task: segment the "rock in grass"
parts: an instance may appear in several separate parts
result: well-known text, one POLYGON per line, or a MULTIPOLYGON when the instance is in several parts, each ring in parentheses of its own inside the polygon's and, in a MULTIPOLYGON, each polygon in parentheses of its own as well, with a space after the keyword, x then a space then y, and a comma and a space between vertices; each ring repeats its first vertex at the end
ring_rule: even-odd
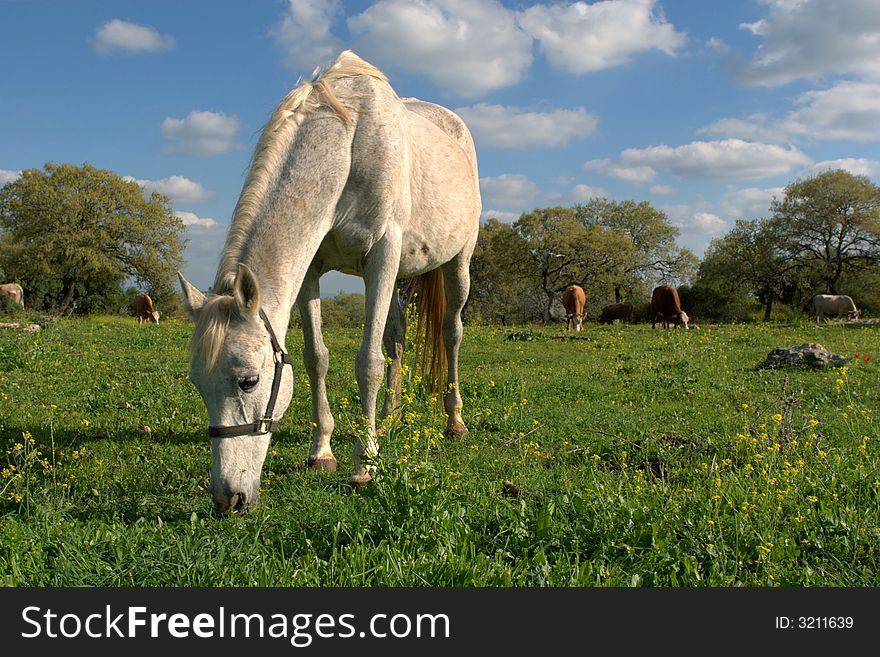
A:
POLYGON ((760 367, 767 368, 801 368, 820 369, 828 367, 840 367, 846 364, 846 359, 827 350, 819 343, 808 343, 787 348, 778 348, 771 351, 760 367))

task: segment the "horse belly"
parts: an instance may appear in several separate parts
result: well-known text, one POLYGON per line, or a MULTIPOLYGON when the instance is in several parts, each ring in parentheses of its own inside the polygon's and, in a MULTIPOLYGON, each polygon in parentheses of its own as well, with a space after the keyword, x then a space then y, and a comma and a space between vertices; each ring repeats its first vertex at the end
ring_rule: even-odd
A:
POLYGON ((434 239, 426 235, 419 235, 409 239, 405 239, 402 245, 399 278, 409 278, 430 271, 450 260, 461 251, 462 245, 458 240, 442 239, 434 239))
POLYGON ((342 231, 334 230, 326 236, 314 258, 314 262, 319 265, 321 272, 333 270, 352 275, 361 276, 363 272, 364 260, 366 254, 372 241, 371 237, 367 231, 342 231))
POLYGON ((428 172, 410 186, 413 190, 410 214, 404 224, 401 254, 401 278, 409 277, 432 270, 454 258, 469 244, 474 242, 479 229, 479 219, 481 205, 477 180, 471 180, 469 164, 458 149, 450 159, 457 159, 460 165, 457 171, 441 172, 442 167, 428 168, 428 172))

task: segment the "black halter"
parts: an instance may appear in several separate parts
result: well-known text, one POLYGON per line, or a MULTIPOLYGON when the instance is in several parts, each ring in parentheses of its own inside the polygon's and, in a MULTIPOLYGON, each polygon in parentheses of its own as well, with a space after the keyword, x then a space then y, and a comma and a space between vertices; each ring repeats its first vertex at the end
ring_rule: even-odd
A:
POLYGON ((260 309, 259 314, 269 334, 275 363, 272 386, 269 400, 264 416, 253 423, 240 425, 220 427, 216 426, 209 426, 208 433, 210 437, 222 438, 256 434, 262 435, 276 431, 280 419, 273 419, 273 414, 280 387, 284 365, 292 363, 289 354, 284 351, 280 344, 264 311, 260 309))

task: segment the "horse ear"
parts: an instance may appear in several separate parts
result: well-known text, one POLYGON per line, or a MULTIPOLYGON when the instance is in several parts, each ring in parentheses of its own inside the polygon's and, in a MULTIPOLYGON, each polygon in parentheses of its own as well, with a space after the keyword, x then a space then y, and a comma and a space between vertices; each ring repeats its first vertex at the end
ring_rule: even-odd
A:
POLYGON ((184 304, 190 315, 194 318, 196 314, 204 304, 206 299, 204 294, 186 280, 182 273, 179 270, 177 273, 184 296, 184 304))
POLYGON ((259 285, 255 275, 250 268, 239 262, 233 286, 233 293, 237 306, 245 313, 255 316, 259 312, 260 306, 260 294, 259 285))

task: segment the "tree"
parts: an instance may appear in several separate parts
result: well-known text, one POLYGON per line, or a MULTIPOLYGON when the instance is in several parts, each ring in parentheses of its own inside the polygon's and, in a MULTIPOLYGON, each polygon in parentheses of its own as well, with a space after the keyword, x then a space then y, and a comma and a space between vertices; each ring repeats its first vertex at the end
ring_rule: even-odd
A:
POLYGON ((839 282, 846 271, 868 267, 880 262, 880 188, 864 176, 857 176, 842 170, 832 170, 790 184, 785 188, 784 199, 771 202, 773 230, 780 236, 780 247, 788 259, 813 273, 828 293, 838 294, 839 282))
POLYGON ((576 205, 574 209, 578 219, 588 228, 599 227, 619 233, 622 244, 627 243, 626 251, 617 267, 613 284, 615 302, 620 302, 627 296, 632 298, 645 291, 648 282, 662 281, 679 284, 685 282, 695 273, 698 261, 695 255, 689 250, 675 245, 680 231, 672 225, 665 213, 652 207, 646 200, 638 203, 630 199, 619 202, 604 199, 592 199, 586 204, 576 205))
POLYGON ((174 272, 182 266, 184 225, 171 211, 168 198, 155 193, 147 201, 139 184, 124 180, 112 172, 95 168, 87 163, 80 167, 68 164, 47 163, 43 170, 25 169, 19 178, 0 189, 0 266, 6 274, 20 280, 32 299, 38 300, 64 314, 79 296, 101 294, 112 297, 128 277, 160 295, 173 287, 174 272))
MULTIPOLYGON (((764 321, 770 319, 774 301, 790 298, 793 290, 798 284, 796 277, 796 266, 780 251, 780 237, 775 231, 776 225, 764 219, 752 220, 738 220, 734 228, 724 235, 711 242, 700 265, 696 288, 713 290, 715 298, 729 302, 745 293, 753 295, 764 309, 764 321)), ((723 314, 723 309, 719 307, 714 310, 723 314)), ((725 305, 719 301, 718 306, 725 305)))
POLYGON ((478 316, 490 321, 500 321, 504 326, 510 321, 517 321, 530 314, 527 305, 529 280, 523 264, 528 257, 527 246, 512 226, 491 217, 485 224, 481 225, 478 239, 470 265, 471 281, 470 292, 465 312, 468 318, 478 316))
POLYGON ((580 277, 581 249, 586 236, 585 228, 575 220, 574 213, 570 208, 552 207, 525 213, 514 223, 513 229, 524 245, 516 251, 519 255, 518 264, 522 266, 522 275, 528 278, 543 295, 542 319, 549 322, 552 318, 552 308, 555 296, 571 283, 576 282, 580 277))

